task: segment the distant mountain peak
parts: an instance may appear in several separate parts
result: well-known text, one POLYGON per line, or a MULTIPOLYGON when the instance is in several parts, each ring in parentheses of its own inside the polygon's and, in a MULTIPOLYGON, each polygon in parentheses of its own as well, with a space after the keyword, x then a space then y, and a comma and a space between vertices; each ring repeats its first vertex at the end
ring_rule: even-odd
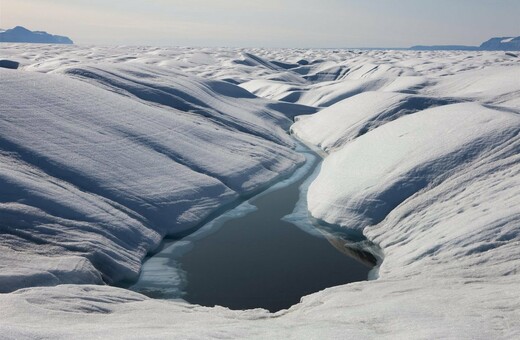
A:
POLYGON ((487 50, 492 50, 515 51, 520 51, 520 36, 516 37, 498 37, 492 38, 485 42, 480 45, 480 49, 487 50))
POLYGON ((32 31, 22 26, 17 26, 13 28, 5 30, 0 30, 0 42, 21 43, 36 43, 59 44, 73 44, 73 41, 69 38, 65 36, 55 35, 50 34, 44 31, 32 31))
POLYGON ((413 46, 409 49, 414 50, 455 50, 478 51, 520 51, 520 36, 515 37, 495 37, 490 39, 478 46, 451 45, 441 45, 425 46, 423 45, 413 46))
POLYGON ((31 31, 26 28, 22 26, 15 26, 13 29, 13 30, 18 31, 26 31, 30 32, 31 31))

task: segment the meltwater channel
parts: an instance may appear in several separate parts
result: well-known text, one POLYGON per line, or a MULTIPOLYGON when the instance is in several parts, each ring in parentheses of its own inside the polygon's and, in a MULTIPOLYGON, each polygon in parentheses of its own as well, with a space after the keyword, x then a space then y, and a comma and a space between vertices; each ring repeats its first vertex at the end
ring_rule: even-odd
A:
POLYGON ((251 198, 207 223, 189 235, 179 239, 165 239, 160 251, 145 259, 139 279, 127 288, 155 298, 168 299, 183 299, 191 303, 206 306, 220 305, 233 309, 263 308, 273 312, 288 308, 299 302, 301 297, 326 288, 352 282, 366 280, 377 260, 371 253, 363 250, 368 242, 358 235, 354 237, 333 232, 324 226, 320 227, 309 218, 306 200, 307 188, 317 174, 321 158, 301 144, 297 150, 306 156, 307 162, 290 177, 277 183, 267 190, 251 198))

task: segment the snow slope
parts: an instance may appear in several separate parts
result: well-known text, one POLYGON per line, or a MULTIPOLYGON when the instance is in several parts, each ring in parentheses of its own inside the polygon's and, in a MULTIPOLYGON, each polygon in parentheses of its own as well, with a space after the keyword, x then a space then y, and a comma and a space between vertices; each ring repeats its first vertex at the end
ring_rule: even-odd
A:
POLYGON ((321 173, 308 189, 309 209, 313 215, 329 223, 361 228, 381 222, 386 215, 409 197, 425 188, 429 188, 449 177, 458 171, 465 171, 473 162, 479 162, 484 158, 503 158, 513 157, 518 150, 517 137, 520 132, 520 116, 510 113, 487 109, 472 103, 463 103, 443 106, 418 112, 388 123, 356 139, 330 155, 324 162, 321 173), (501 151, 504 145, 508 145, 503 156, 501 151))
POLYGON ((520 158, 520 111, 518 74, 520 59, 507 57, 502 52, 213 49, 134 47, 115 48, 55 46, 36 49, 28 45, 4 45, 0 58, 19 61, 21 70, 0 70, 0 154, 1 288, 0 301, 0 334, 7 338, 358 338, 520 338, 520 158), (381 247, 384 257, 376 280, 335 287, 304 297, 301 303, 273 315, 264 310, 234 311, 190 305, 182 301, 160 301, 102 283, 136 275, 145 252, 155 247, 165 233, 188 228, 237 197, 263 187, 302 162, 286 132, 293 116, 302 114, 289 129, 299 138, 328 152, 320 173, 307 192, 310 214, 342 228, 356 228, 381 247))
MULTIPOLYGON (((100 274, 107 283, 135 276, 139 270, 141 260, 148 250, 153 249, 165 234, 184 230, 203 220, 209 213, 242 195, 255 191, 295 168, 303 158, 291 150, 293 143, 281 127, 291 121, 277 111, 269 109, 267 101, 251 102, 252 96, 228 98, 221 93, 229 83, 211 82, 220 93, 209 87, 197 96, 226 111, 226 115, 195 106, 189 111, 151 105, 60 75, 0 70, 2 99, 0 106, 2 117, 0 122, 2 200, 0 211, 2 222, 2 292, 26 286, 77 282, 100 283, 100 274), (25 249, 32 259, 26 267, 20 263, 18 247, 25 249), (57 261, 57 255, 70 256, 70 262, 64 258, 57 261), (46 245, 52 246, 52 257, 47 252, 46 245), (75 271, 87 279, 78 280, 75 271)), ((119 87, 138 93, 153 93, 144 85, 121 83, 119 87)), ((185 91, 195 91, 203 85, 192 79, 185 91)), ((119 77, 106 75, 105 81, 118 81, 119 77)), ((170 91, 179 91, 178 85, 169 87, 170 91)))

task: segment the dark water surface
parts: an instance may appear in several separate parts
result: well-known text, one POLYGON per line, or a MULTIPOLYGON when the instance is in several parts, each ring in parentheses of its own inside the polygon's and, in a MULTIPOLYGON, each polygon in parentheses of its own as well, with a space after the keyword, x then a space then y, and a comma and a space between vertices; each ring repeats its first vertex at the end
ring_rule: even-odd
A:
POLYGON ((186 273, 187 284, 183 298, 188 302, 208 306, 220 305, 235 309, 247 309, 261 307, 272 312, 287 308, 299 302, 301 297, 325 288, 352 282, 366 280, 370 268, 339 252, 324 238, 311 235, 290 223, 281 219, 292 212, 299 197, 299 188, 306 177, 286 187, 264 194, 249 201, 259 209, 240 218, 227 221, 217 232, 195 242, 193 249, 179 259, 180 265, 186 273))
MULTIPOLYGON (((234 309, 264 308, 272 312, 287 308, 299 302, 301 297, 325 288, 352 282, 366 280, 372 266, 361 263, 339 251, 324 237, 310 234, 281 218, 293 212, 300 193, 299 188, 316 166, 315 164, 304 177, 287 186, 261 194, 249 200, 250 204, 256 206, 257 210, 240 217, 225 221, 219 229, 204 237, 193 240, 190 249, 168 261, 171 266, 182 270, 182 293, 178 295, 190 303, 211 306, 219 305, 234 309)), ((138 291, 156 297, 160 297, 156 290, 148 290, 142 285, 138 291)), ((160 252, 155 256, 161 256, 160 252)))

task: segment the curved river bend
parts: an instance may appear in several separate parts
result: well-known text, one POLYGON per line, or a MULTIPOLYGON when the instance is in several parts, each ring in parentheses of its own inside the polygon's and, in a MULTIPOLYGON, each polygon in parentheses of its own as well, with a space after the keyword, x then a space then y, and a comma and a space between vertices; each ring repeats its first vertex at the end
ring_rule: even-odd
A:
MULTIPOLYGON (((290 177, 274 185, 269 189, 251 198, 209 222, 193 233, 180 239, 166 239, 161 250, 145 260, 139 280, 128 288, 152 297, 167 299, 183 299, 191 303, 207 306, 221 305, 233 309, 263 308, 272 312, 287 308, 299 302, 301 297, 325 288, 366 279, 376 259, 369 254, 345 246, 349 238, 315 228, 309 219, 306 207, 306 190, 318 170, 319 157, 301 145, 298 150, 306 155, 307 162, 290 177)), ((357 241, 366 242, 358 237, 357 241)))

